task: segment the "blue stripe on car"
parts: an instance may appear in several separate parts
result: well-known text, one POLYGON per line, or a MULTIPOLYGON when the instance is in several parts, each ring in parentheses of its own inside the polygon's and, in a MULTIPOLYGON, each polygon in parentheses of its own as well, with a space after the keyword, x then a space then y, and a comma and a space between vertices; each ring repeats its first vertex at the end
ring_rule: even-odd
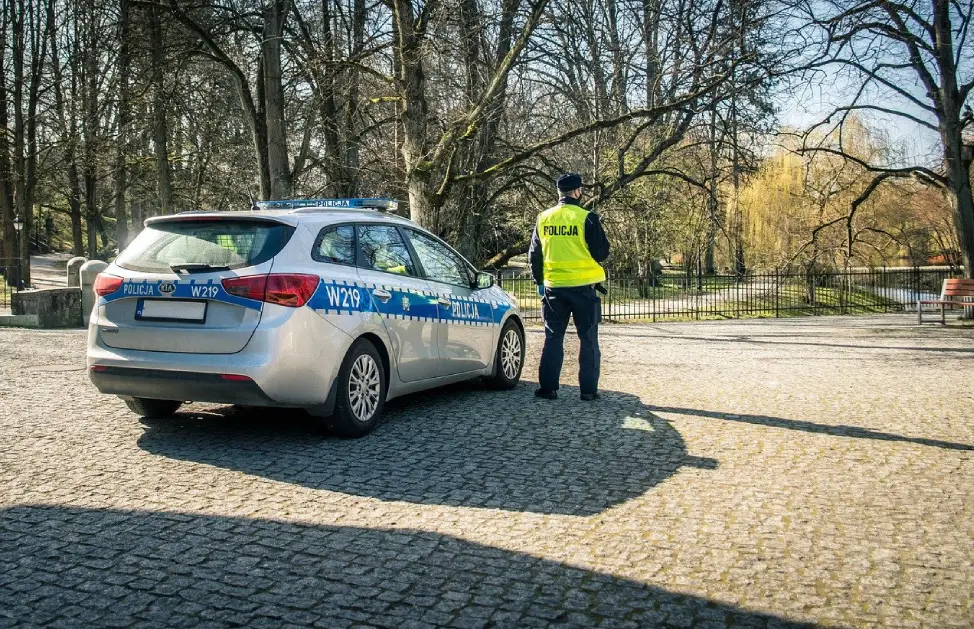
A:
MULTIPOLYGON (((322 280, 306 306, 325 314, 352 314, 358 312, 375 312, 383 316, 404 319, 442 320, 453 324, 482 325, 499 324, 511 306, 508 302, 493 302, 450 296, 451 306, 438 304, 438 295, 431 292, 418 292, 394 288, 390 286, 368 287, 352 283, 322 280), (374 292, 379 287, 391 293, 391 298, 384 300, 375 297, 374 292)), ((99 298, 99 304, 132 298, 184 299, 205 299, 224 302, 255 310, 261 310, 262 302, 233 295, 227 292, 220 282, 211 279, 205 282, 160 280, 125 281, 116 292, 99 298)))
POLYGON ((195 280, 183 281, 158 280, 152 281, 124 281, 119 289, 113 293, 99 298, 99 303, 104 304, 122 299, 137 298, 182 299, 203 299, 226 302, 254 310, 261 310, 262 302, 233 295, 227 292, 219 281, 211 280, 204 282, 195 280))
POLYGON ((503 302, 491 303, 479 300, 450 296, 451 306, 445 306, 438 303, 438 295, 431 292, 410 291, 387 286, 366 287, 357 284, 322 280, 318 289, 309 301, 308 306, 324 314, 350 314, 358 312, 374 312, 383 316, 401 319, 444 320, 449 323, 473 325, 499 324, 512 305, 503 302), (386 300, 375 297, 374 292, 380 289, 389 292, 392 296, 386 300))

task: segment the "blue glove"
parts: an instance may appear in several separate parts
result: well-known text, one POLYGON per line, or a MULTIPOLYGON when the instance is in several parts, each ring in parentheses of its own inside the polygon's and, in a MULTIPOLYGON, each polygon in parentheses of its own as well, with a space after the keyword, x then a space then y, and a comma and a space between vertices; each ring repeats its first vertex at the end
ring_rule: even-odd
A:
POLYGON ((543 298, 545 293, 545 289, 544 285, 538 285, 537 289, 538 295, 543 298))

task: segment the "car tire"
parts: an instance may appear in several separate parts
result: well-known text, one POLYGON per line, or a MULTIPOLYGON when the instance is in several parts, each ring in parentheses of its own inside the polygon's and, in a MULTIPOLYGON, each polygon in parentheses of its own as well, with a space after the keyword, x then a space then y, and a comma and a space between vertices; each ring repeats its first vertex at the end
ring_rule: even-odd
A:
POLYGON ((339 371, 334 413, 328 420, 328 424, 335 433, 344 437, 358 438, 366 435, 372 431, 378 422, 384 406, 387 376, 380 356, 373 343, 365 339, 358 339, 348 351, 339 371))
POLYGON ((497 390, 510 390, 517 386, 523 369, 525 350, 524 334, 519 325, 513 319, 508 319, 501 331, 495 356, 494 375, 485 378, 485 383, 489 388, 497 390))
POLYGON ((140 416, 151 419, 158 419, 172 416, 184 403, 178 401, 162 400, 143 398, 135 398, 125 401, 130 410, 140 416))

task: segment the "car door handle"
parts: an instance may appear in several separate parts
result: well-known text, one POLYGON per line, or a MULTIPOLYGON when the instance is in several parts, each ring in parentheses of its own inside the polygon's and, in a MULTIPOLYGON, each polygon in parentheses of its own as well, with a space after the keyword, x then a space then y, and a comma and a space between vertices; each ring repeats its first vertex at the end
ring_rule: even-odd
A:
POLYGON ((373 295, 383 301, 387 301, 391 298, 392 294, 390 292, 383 289, 376 289, 373 291, 373 295))
POLYGON ((441 305, 449 307, 451 304, 452 303, 450 299, 444 296, 440 296, 437 301, 441 305))

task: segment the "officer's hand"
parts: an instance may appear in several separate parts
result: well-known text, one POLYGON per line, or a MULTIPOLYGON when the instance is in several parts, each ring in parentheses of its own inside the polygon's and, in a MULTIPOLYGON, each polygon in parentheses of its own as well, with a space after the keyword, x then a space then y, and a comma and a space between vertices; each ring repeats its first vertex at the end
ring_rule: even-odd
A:
POLYGON ((544 285, 538 285, 537 289, 538 295, 543 298, 545 293, 544 289, 544 285))

